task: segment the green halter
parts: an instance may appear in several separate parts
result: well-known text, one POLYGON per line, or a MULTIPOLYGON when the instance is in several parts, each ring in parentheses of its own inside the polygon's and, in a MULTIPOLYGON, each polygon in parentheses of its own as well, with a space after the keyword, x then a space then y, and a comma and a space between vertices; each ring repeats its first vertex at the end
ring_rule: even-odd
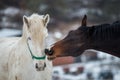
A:
POLYGON ((29 45, 28 40, 30 40, 30 38, 28 38, 27 41, 27 45, 29 50, 32 57, 32 59, 40 60, 44 60, 46 57, 47 56, 39 57, 34 56, 31 50, 29 45))

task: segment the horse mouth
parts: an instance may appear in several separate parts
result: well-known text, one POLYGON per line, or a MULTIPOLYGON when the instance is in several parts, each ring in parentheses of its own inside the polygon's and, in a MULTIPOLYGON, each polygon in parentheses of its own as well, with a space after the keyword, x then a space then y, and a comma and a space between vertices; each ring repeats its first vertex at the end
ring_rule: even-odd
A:
POLYGON ((57 57, 54 56, 48 56, 48 60, 53 60, 57 57))
POLYGON ((39 67, 38 64, 35 65, 36 71, 44 71, 46 67, 46 63, 45 62, 43 67, 39 67))

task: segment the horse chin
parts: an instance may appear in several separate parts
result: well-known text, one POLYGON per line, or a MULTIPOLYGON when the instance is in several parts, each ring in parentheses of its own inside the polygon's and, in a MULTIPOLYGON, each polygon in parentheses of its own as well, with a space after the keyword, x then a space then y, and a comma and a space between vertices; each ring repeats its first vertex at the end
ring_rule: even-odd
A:
POLYGON ((45 67, 40 67, 42 68, 36 68, 36 71, 44 71, 45 69, 45 67))
POLYGON ((36 63, 35 66, 36 71, 44 71, 46 67, 46 63, 42 64, 38 63, 40 64, 36 63))

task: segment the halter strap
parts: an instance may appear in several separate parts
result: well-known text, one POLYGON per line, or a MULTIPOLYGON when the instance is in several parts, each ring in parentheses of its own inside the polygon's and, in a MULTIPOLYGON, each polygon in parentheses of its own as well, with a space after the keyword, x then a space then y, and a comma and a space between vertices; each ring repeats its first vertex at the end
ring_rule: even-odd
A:
POLYGON ((34 56, 31 50, 28 42, 29 38, 27 40, 27 45, 29 50, 32 57, 32 59, 40 60, 44 60, 46 57, 47 56, 39 57, 34 56))

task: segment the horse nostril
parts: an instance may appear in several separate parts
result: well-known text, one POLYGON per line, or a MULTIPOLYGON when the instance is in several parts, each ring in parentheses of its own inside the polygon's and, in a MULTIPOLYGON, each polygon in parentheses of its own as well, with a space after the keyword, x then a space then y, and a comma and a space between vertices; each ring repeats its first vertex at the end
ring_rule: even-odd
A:
POLYGON ((50 50, 46 49, 44 50, 45 54, 49 55, 49 51, 50 50))
POLYGON ((51 50, 45 49, 44 53, 45 51, 45 54, 49 55, 53 55, 53 50, 51 50))
POLYGON ((36 63, 35 67, 38 68, 38 64, 36 63))
POLYGON ((49 53, 49 55, 53 55, 54 51, 52 50, 50 50, 49 53))
POLYGON ((46 63, 44 63, 44 67, 46 67, 46 63))

